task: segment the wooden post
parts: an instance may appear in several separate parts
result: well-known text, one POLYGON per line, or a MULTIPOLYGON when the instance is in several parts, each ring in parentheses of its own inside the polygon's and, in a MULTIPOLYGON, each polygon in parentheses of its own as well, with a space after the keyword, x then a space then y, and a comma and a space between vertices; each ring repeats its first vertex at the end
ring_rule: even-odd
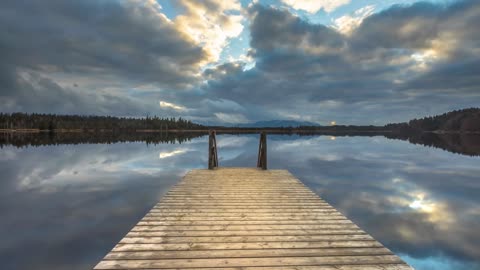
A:
POLYGON ((208 153, 209 151, 208 165, 208 169, 212 170, 213 169, 217 167, 218 167, 218 159, 216 141, 216 134, 214 130, 210 130, 209 133, 209 146, 208 153))
POLYGON ((265 170, 267 169, 267 146, 266 133, 264 132, 263 131, 260 135, 259 149, 258 154, 257 167, 262 169, 265 170))

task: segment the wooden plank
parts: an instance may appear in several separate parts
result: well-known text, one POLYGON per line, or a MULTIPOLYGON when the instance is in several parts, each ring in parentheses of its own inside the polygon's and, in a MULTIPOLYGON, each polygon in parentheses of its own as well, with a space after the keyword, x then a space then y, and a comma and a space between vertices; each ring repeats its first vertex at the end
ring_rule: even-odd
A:
POLYGON ((319 212, 311 213, 305 212, 285 213, 281 212, 277 213, 252 213, 246 212, 240 213, 242 212, 223 213, 219 212, 220 213, 200 213, 196 212, 190 213, 178 213, 172 212, 168 213, 162 212, 155 212, 151 211, 146 216, 152 217, 156 216, 157 217, 167 216, 182 217, 188 216, 199 217, 255 217, 302 217, 300 216, 307 217, 313 217, 331 215, 337 216, 340 213, 336 212, 319 212))
POLYGON ((215 267, 232 267, 265 266, 269 267, 280 266, 294 266, 331 265, 354 264, 369 264, 367 263, 384 264, 400 263, 402 262, 397 256, 391 255, 371 255, 369 256, 359 256, 305 257, 285 257, 263 258, 240 258, 200 259, 178 260, 174 259, 154 260, 113 260, 115 261, 106 260, 97 265, 97 269, 124 269, 147 268, 157 268, 161 269, 176 268, 215 267))
POLYGON ((268 170, 229 168, 211 170, 196 170, 190 172, 174 187, 151 210, 104 258, 94 269, 182 269, 211 270, 215 269, 238 270, 309 270, 315 269, 334 270, 404 270, 412 269, 400 259, 306 187, 289 173, 283 170, 268 170))
POLYGON ((154 216, 148 215, 143 218, 142 221, 176 221, 180 222, 185 221, 214 221, 219 222, 242 221, 246 222, 251 221, 265 221, 269 222, 278 221, 280 222, 285 221, 310 221, 335 220, 346 220, 346 217, 338 213, 330 214, 326 215, 306 216, 268 216, 246 217, 247 216, 239 217, 224 216, 222 217, 213 217, 185 216, 174 217, 170 216, 154 216))
POLYGON ((197 186, 188 185, 188 187, 184 186, 175 186, 167 192, 169 193, 182 192, 200 193, 198 192, 227 193, 234 193, 238 190, 240 193, 259 192, 265 192, 269 193, 274 192, 291 192, 293 191, 303 193, 310 193, 314 192, 301 185, 286 185, 278 186, 278 183, 266 183, 261 185, 249 184, 245 186, 235 185, 230 185, 225 183, 221 183, 223 186, 220 188, 211 187, 213 188, 205 188, 209 185, 217 185, 220 183, 204 183, 197 186), (268 187, 268 185, 274 185, 278 187, 268 187))
POLYGON ((251 205, 256 204, 325 204, 327 203, 316 198, 274 198, 258 197, 249 199, 233 197, 227 198, 214 198, 210 197, 202 198, 197 198, 185 197, 181 198, 175 197, 166 197, 160 201, 159 204, 170 203, 198 204, 200 203, 213 204, 251 204, 251 205))
POLYGON ((211 209, 209 208, 219 209, 223 208, 228 209, 257 209, 261 206, 261 209, 270 209, 268 210, 277 209, 314 209, 329 208, 333 208, 327 204, 307 205, 260 205, 228 205, 212 204, 208 205, 204 204, 203 205, 185 204, 174 204, 166 203, 160 205, 154 206, 153 210, 154 209, 173 209, 177 208, 194 209, 211 209))
POLYGON ((216 203, 214 200, 209 203, 201 204, 183 203, 185 204, 166 202, 168 203, 161 203, 153 207, 153 209, 168 209, 175 208, 198 209, 218 208, 233 209, 265 209, 269 210, 274 209, 284 209, 288 208, 293 209, 324 209, 326 208, 333 209, 333 207, 329 205, 324 203, 308 204, 303 205, 301 204, 284 204, 280 205, 270 204, 256 204, 250 203, 227 205, 229 204, 216 203))
POLYGON ((204 258, 244 258, 267 257, 310 256, 333 256, 378 255, 389 255, 393 254, 386 248, 381 247, 379 248, 334 248, 312 249, 273 249, 229 250, 200 250, 178 251, 148 251, 126 252, 111 252, 104 258, 110 260, 124 260, 128 259, 135 260, 157 259, 204 258))
POLYGON ((372 237, 366 234, 359 234, 355 235, 326 235, 280 236, 240 236, 218 237, 125 237, 119 242, 122 244, 145 244, 176 243, 231 243, 238 242, 236 243, 257 242, 294 242, 317 241, 351 241, 366 240, 370 241, 374 240, 372 237))
POLYGON ((304 229, 311 230, 334 229, 353 229, 358 227, 353 223, 351 224, 336 224, 314 225, 203 225, 205 226, 199 225, 191 226, 187 225, 163 226, 137 226, 132 229, 132 231, 165 231, 172 230, 176 231, 189 230, 202 230, 206 231, 225 230, 242 230, 246 231, 273 230, 283 230, 304 229))
POLYGON ((277 192, 273 191, 271 192, 253 191, 251 192, 219 192, 204 194, 193 192, 172 192, 165 195, 167 197, 222 197, 231 196, 240 197, 257 196, 262 195, 262 197, 274 197, 278 196, 283 197, 291 197, 300 198, 304 197, 311 198, 316 198, 314 193, 308 192, 302 192, 300 193, 287 191, 277 192))
POLYGON ((203 225, 201 226, 210 225, 299 225, 330 224, 351 224, 351 221, 344 219, 334 219, 312 220, 285 220, 281 221, 277 220, 246 220, 228 221, 222 220, 218 221, 207 221, 201 220, 191 221, 166 220, 158 219, 147 219, 143 218, 137 225, 139 226, 154 225, 169 226, 180 225, 184 226, 203 225))
POLYGON ((354 234, 365 233, 359 229, 330 229, 328 230, 272 230, 250 231, 235 231, 231 230, 225 231, 139 231, 130 231, 126 236, 132 237, 167 236, 233 236, 265 236, 270 235, 274 236, 283 235, 326 235, 333 234, 337 235, 342 234, 354 234))
MULTIPOLYGON (((149 213, 198 213, 196 214, 203 213, 251 213, 249 214, 258 213, 272 213, 277 209, 268 209, 262 208, 252 209, 230 208, 203 209, 196 209, 174 208, 168 208, 164 209, 160 208, 153 208, 149 213)), ((330 207, 323 207, 325 208, 302 209, 296 208, 282 209, 281 213, 327 213, 338 212, 334 208, 330 207)))
POLYGON ((250 193, 285 193, 290 194, 294 193, 303 194, 309 194, 313 195, 314 193, 312 191, 306 190, 306 187, 302 186, 294 186, 278 188, 273 189, 271 188, 257 187, 251 184, 249 188, 235 187, 216 189, 191 188, 188 189, 175 187, 166 193, 169 194, 188 193, 195 194, 210 193, 215 194, 219 193, 220 194, 229 194, 233 193, 237 194, 250 193))
POLYGON ((311 191, 303 185, 299 183, 294 183, 282 184, 273 180, 271 183, 266 183, 256 184, 252 183, 239 185, 240 184, 228 184, 222 181, 221 185, 214 185, 211 189, 205 185, 213 182, 209 182, 190 184, 178 184, 173 187, 169 191, 169 192, 177 190, 180 191, 192 191, 197 189, 201 191, 220 190, 227 190, 229 189, 233 191, 238 190, 244 192, 250 190, 255 190, 259 188, 266 190, 288 190, 294 188, 303 192, 311 191))
MULTIPOLYGON (((204 270, 220 270, 218 269, 227 270, 412 270, 412 268, 407 265, 403 263, 389 263, 387 264, 368 264, 346 265, 325 265, 303 266, 284 266, 266 267, 262 266, 242 267, 211 267, 201 267, 189 268, 187 269, 204 270)), ((187 268, 134 268, 137 270, 161 270, 159 269, 168 270, 182 270, 187 268)), ((115 269, 121 269, 119 268, 112 268, 115 269)))
POLYGON ((282 195, 306 196, 315 197, 315 194, 311 191, 294 191, 290 190, 270 191, 255 190, 247 191, 237 191, 239 192, 231 191, 215 191, 204 191, 208 193, 201 193, 193 191, 171 191, 167 192, 166 196, 178 196, 182 195, 201 196, 227 195, 264 195, 269 196, 282 195))
POLYGON ((326 248, 349 247, 382 247, 382 245, 375 241, 319 241, 315 242, 259 242, 237 243, 163 243, 162 245, 154 244, 117 244, 113 250, 114 251, 143 251, 166 250, 234 250, 257 249, 275 249, 288 248, 290 249, 295 248, 299 249, 308 248, 326 248))
POLYGON ((297 195, 293 194, 277 194, 271 193, 273 194, 169 194, 165 195, 165 199, 195 199, 212 200, 212 199, 219 200, 232 200, 230 199, 239 200, 254 200, 260 198, 263 200, 279 200, 290 199, 315 200, 319 201, 314 195, 306 194, 301 194, 297 195))
POLYGON ((264 204, 312 204, 325 203, 321 200, 317 199, 285 199, 281 200, 277 198, 278 199, 259 199, 259 198, 248 200, 237 199, 233 198, 227 199, 205 199, 183 198, 176 198, 172 199, 170 198, 166 198, 161 200, 159 204, 176 203, 191 204, 195 203, 196 204, 229 204, 254 204, 258 203, 260 206, 264 204))

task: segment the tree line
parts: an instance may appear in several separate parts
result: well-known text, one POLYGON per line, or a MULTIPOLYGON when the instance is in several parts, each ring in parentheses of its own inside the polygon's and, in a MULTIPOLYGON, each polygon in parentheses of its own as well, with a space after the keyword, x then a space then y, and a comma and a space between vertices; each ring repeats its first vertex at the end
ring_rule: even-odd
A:
POLYGON ((26 113, 0 113, 0 129, 31 129, 48 130, 52 131, 60 129, 73 130, 73 129, 90 130, 109 130, 114 131, 119 130, 173 130, 204 129, 205 127, 182 118, 162 118, 155 116, 151 117, 139 118, 104 116, 63 115, 50 114, 26 113))
POLYGON ((411 132, 416 131, 425 131, 429 132, 434 131, 468 132, 480 132, 480 108, 468 108, 466 109, 456 110, 439 115, 426 117, 418 119, 412 119, 407 123, 389 124, 385 126, 387 129, 396 130, 402 130, 411 132))
POLYGON ((115 131, 125 131, 148 130, 164 131, 173 130, 204 130, 211 129, 222 130, 230 132, 250 132, 254 133, 260 131, 293 133, 301 131, 318 132, 382 132, 386 131, 401 132, 445 131, 462 132, 480 132, 480 108, 469 108, 467 109, 457 110, 439 115, 426 117, 419 119, 414 119, 404 123, 388 124, 384 126, 375 126, 371 125, 359 126, 348 125, 320 126, 280 127, 260 127, 256 128, 213 126, 204 126, 182 118, 176 118, 172 117, 168 118, 157 116, 141 118, 101 116, 64 115, 29 113, 0 113, 0 129, 33 129, 54 131, 57 130, 71 130, 94 131, 102 130, 115 131))

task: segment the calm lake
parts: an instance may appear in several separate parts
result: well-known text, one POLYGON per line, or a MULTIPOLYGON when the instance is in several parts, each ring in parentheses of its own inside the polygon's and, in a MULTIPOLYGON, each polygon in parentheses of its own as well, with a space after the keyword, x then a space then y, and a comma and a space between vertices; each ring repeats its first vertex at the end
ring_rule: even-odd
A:
MULTIPOLYGON (((103 144, 54 145, 31 147, 4 146, 0 151, 0 240, 0 269, 90 269, 108 253, 112 248, 188 170, 207 167, 208 137, 204 136, 174 144, 147 144, 143 142, 103 144)), ((268 135, 268 168, 287 169, 315 192, 379 241, 417 269, 480 269, 480 157, 457 154, 440 149, 411 144, 406 141, 388 139, 384 137, 345 137, 268 135)), ((233 166, 252 167, 256 165, 258 146, 258 135, 219 135, 217 139, 220 166, 233 166)))

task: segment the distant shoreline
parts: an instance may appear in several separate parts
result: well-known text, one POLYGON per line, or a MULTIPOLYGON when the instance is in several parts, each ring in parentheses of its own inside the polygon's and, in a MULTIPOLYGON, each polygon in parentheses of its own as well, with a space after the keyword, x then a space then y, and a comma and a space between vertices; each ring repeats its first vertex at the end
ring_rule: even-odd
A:
MULTIPOLYGON (((253 133, 266 132, 272 134, 286 134, 305 133, 320 134, 324 133, 329 134, 363 133, 368 134, 375 133, 379 134, 386 133, 397 133, 400 131, 394 130, 334 130, 326 128, 322 130, 323 129, 310 130, 312 129, 286 128, 281 129, 277 128, 264 127, 266 128, 222 128, 200 129, 175 129, 163 130, 145 129, 129 130, 93 129, 58 129, 52 130, 44 129, 46 130, 36 129, 0 129, 0 133, 62 133, 113 133, 117 132, 120 133, 125 132, 129 133, 133 132, 138 133, 203 133, 208 134, 209 130, 214 130, 218 133, 228 133, 232 134, 239 133, 253 133)), ((421 131, 421 133, 452 134, 480 134, 480 132, 470 131, 449 131, 440 130, 436 131, 421 131)))
POLYGON ((337 134, 354 135, 383 135, 405 136, 436 133, 441 134, 480 134, 480 108, 468 108, 449 112, 439 115, 426 117, 419 119, 413 119, 407 122, 382 125, 331 125, 309 125, 305 122, 296 124, 286 121, 277 121, 274 125, 266 123, 257 122, 250 125, 225 126, 219 125, 203 125, 181 118, 152 116, 154 117, 136 118, 105 116, 64 115, 25 113, 0 113, 0 132, 10 134, 19 133, 55 133, 98 134, 102 133, 145 134, 185 133, 202 134, 206 133, 210 130, 215 130, 219 133, 238 134, 243 134, 265 132, 272 134, 320 134, 333 135, 337 134))

